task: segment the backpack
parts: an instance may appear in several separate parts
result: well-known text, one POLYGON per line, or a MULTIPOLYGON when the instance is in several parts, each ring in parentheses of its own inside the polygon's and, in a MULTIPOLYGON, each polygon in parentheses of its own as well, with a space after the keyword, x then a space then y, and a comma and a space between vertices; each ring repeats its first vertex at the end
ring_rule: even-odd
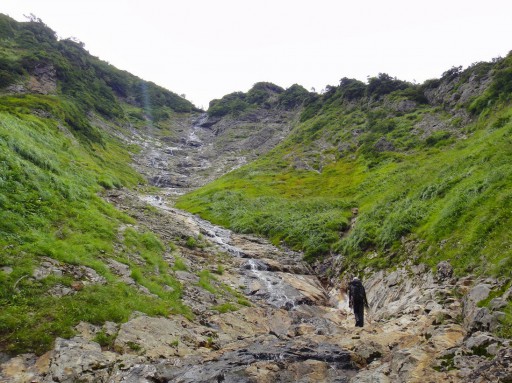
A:
POLYGON ((366 299, 365 300, 366 296, 365 291, 361 281, 357 280, 355 281, 350 282, 350 295, 353 302, 359 302, 364 303, 366 299))

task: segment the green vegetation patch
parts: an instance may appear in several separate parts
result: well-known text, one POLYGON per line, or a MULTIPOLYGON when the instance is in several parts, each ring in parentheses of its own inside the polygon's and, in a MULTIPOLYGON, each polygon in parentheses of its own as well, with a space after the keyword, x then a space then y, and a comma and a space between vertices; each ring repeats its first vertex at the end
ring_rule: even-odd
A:
POLYGON ((68 126, 64 121, 34 114, 34 110, 45 110, 55 115, 65 113, 56 97, 30 96, 21 98, 0 97, 0 249, 0 266, 12 272, 0 272, 0 348, 11 353, 34 352, 39 354, 49 349, 57 336, 68 337, 73 334, 72 328, 81 321, 100 324, 106 321, 124 322, 135 309, 152 315, 167 315, 171 313, 180 313, 190 316, 190 312, 180 301, 181 289, 179 283, 168 275, 168 266, 162 258, 166 248, 157 237, 150 233, 120 228, 135 223, 132 218, 118 211, 98 196, 104 189, 136 185, 143 180, 129 165, 131 155, 109 136, 101 132, 101 144, 90 141, 85 144, 65 132, 68 126), (108 265, 109 258, 116 259, 130 268, 137 283, 150 291, 150 297, 121 282, 108 265), (93 284, 66 271, 71 267, 89 267, 106 280, 106 284, 93 284), (63 272, 34 279, 34 273, 47 258, 53 259, 63 272), (71 293, 60 297, 51 291, 65 287, 71 293))
MULTIPOLYGON (((269 237, 276 245, 282 243, 294 249, 304 251, 307 259, 313 260, 331 253, 340 254, 346 266, 362 270, 366 267, 392 267, 406 258, 413 256, 415 262, 425 262, 433 266, 441 260, 449 260, 458 273, 476 272, 477 274, 511 276, 512 240, 508 229, 511 225, 512 171, 511 110, 501 93, 492 96, 497 100, 492 114, 487 110, 473 123, 463 126, 461 120, 453 120, 448 112, 429 104, 426 98, 419 97, 423 90, 440 84, 411 85, 385 75, 379 75, 367 85, 345 79, 322 95, 306 101, 301 122, 281 145, 255 162, 230 173, 216 181, 179 199, 178 206, 239 232, 255 233, 269 237), (442 124, 442 129, 430 129, 431 121, 442 124), (406 249, 403 244, 411 240, 415 245, 406 249)), ((443 81, 461 81, 471 74, 457 70, 452 74, 447 74, 443 81)), ((476 65, 471 70, 489 73, 489 66, 476 65)), ((494 81, 506 81, 499 77, 494 81)))

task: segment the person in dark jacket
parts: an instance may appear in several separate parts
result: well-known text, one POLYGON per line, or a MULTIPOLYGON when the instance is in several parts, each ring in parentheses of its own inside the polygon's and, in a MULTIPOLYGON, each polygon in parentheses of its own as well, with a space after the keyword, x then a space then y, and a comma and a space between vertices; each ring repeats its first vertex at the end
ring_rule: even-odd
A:
POLYGON ((369 308, 364 287, 361 281, 355 276, 349 284, 348 292, 349 294, 349 307, 353 309, 355 316, 355 327, 364 327, 364 307, 369 308))

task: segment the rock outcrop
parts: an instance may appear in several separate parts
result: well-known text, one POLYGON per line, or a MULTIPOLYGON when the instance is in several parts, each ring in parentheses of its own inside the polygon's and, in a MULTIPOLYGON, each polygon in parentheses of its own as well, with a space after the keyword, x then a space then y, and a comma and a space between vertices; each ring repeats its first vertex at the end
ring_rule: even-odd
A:
POLYGON ((16 93, 20 94, 31 93, 47 95, 57 93, 57 72, 55 68, 52 64, 46 64, 42 63, 34 67, 31 74, 23 81, 9 86, 6 90, 10 93, 16 93))
POLYGON ((167 193, 175 193, 179 194, 212 181, 222 175, 247 163, 272 149, 287 136, 298 119, 299 109, 288 110, 273 108, 269 109, 258 108, 235 118, 231 116, 217 117, 209 117, 206 113, 184 118, 176 118, 173 123, 176 129, 167 136, 162 137, 162 131, 148 126, 143 136, 134 131, 133 139, 142 144, 142 152, 135 158, 135 166, 153 185, 167 189, 167 193))

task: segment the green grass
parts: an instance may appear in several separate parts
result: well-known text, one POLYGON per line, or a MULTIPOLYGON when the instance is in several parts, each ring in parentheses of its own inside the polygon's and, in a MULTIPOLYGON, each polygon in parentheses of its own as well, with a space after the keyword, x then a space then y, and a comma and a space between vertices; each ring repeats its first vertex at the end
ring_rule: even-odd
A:
MULTIPOLYGON (((407 90, 391 93, 387 98, 388 103, 360 104, 347 104, 338 91, 329 92, 306 105, 300 122, 285 141, 271 152, 254 162, 234 171, 199 189, 179 198, 177 206, 238 232, 267 236, 275 245, 284 245, 304 252, 306 259, 313 262, 330 254, 341 255, 341 271, 363 273, 370 269, 394 268, 408 261, 425 263, 434 269, 438 261, 449 260, 458 276, 469 274, 512 278, 512 176, 512 109, 508 101, 508 69, 500 69, 502 74, 493 88, 478 99, 478 108, 469 104, 456 106, 475 113, 473 122, 465 125, 460 117, 454 118, 448 109, 428 104, 424 97, 412 110, 405 112, 391 108, 392 103, 408 97, 407 90), (443 129, 431 132, 418 131, 417 125, 429 115, 444 124, 443 129), (383 138, 389 145, 382 147, 383 138)), ((507 335, 512 316, 509 304, 502 332, 507 335)))
POLYGON ((96 342, 103 348, 110 349, 108 350, 113 350, 114 346, 114 342, 116 338, 117 334, 108 334, 103 330, 101 330, 95 335, 94 340, 96 342))
MULTIPOLYGON (((357 112, 331 107, 320 116, 325 122, 319 130, 310 131, 317 119, 309 120, 296 128, 295 132, 285 143, 265 157, 179 199, 178 206, 239 232, 249 232, 267 236, 276 244, 283 243, 295 249, 304 251, 307 258, 312 260, 332 252, 343 254, 348 266, 363 269, 368 266, 391 267, 408 256, 402 247, 402 239, 407 238, 418 241, 420 250, 415 261, 423 261, 433 266, 441 260, 449 259, 458 274, 474 270, 477 274, 511 276, 512 242, 508 228, 511 224, 510 206, 512 195, 512 125, 509 120, 512 110, 507 107, 465 129, 472 132, 468 139, 455 141, 440 147, 413 137, 401 151, 389 152, 368 151, 370 147, 365 144, 372 134, 371 128, 362 133, 361 144, 352 156, 331 156, 331 160, 322 159, 322 153, 311 156, 310 148, 315 145, 316 139, 329 139, 334 143, 352 128, 357 112), (311 170, 301 170, 295 166, 295 157, 309 163, 311 170), (349 230, 352 208, 358 208, 359 212, 353 228, 349 230), (347 129, 335 132, 333 126, 338 126, 348 117, 347 129), (367 257, 375 252, 379 257, 367 257)), ((387 135, 403 138, 412 130, 408 114, 394 117, 397 126, 409 126, 401 134, 392 129, 387 135)))
POLYGON ((68 337, 72 335, 72 327, 82 320, 97 324, 108 320, 124 322, 135 309, 155 316, 179 313, 191 318, 191 311, 181 303, 181 285, 172 277, 163 256, 173 250, 165 245, 153 233, 137 231, 135 220, 107 203, 100 197, 106 190, 124 187, 132 188, 145 183, 144 179, 130 166, 133 154, 140 150, 136 145, 124 145, 115 136, 131 127, 138 129, 156 128, 162 136, 172 136, 172 120, 184 112, 198 111, 191 103, 174 93, 122 71, 90 55, 81 44, 68 40, 58 40, 54 32, 41 22, 19 23, 5 15, 0 16, 0 265, 12 268, 12 273, 0 273, 0 350, 12 353, 35 352, 39 354, 50 349, 56 336, 68 337), (37 280, 30 276, 46 258, 58 261, 62 270, 68 270, 71 266, 90 267, 108 282, 104 285, 87 285, 72 296, 51 297, 50 290, 59 284, 71 288, 74 281, 69 273, 37 280), (7 94, 6 86, 17 83, 29 88, 28 79, 37 76, 37 68, 54 72, 56 80, 55 95, 7 94), (111 258, 128 266, 133 279, 151 294, 147 295, 120 282, 107 263, 111 258))
MULTIPOLYGON (((431 80, 420 86, 401 82, 384 75, 372 79, 369 85, 344 78, 338 87, 328 87, 326 93, 307 97, 300 121, 286 140, 268 154, 179 199, 177 206, 239 232, 264 235, 277 245, 284 245, 304 252, 306 259, 313 262, 331 254, 339 255, 338 270, 362 273, 370 269, 395 268, 406 261, 425 263, 433 268, 439 261, 449 260, 457 275, 512 277, 512 236, 509 229, 512 225, 512 110, 510 106, 512 83, 512 55, 492 63, 478 63, 465 70, 455 68, 446 72, 440 80, 431 80), (480 95, 463 103, 458 101, 462 87, 470 77, 481 78, 490 73, 492 77, 489 87, 480 95), (444 83, 454 85, 447 95, 454 101, 442 104, 428 100, 426 92, 444 83), (404 100, 413 105, 405 109, 400 106, 404 100), (460 111, 469 113, 471 123, 460 111)), ((509 308, 505 323, 510 323, 509 308)))
POLYGON ((168 315, 168 308, 164 301, 154 299, 143 296, 124 284, 120 283, 98 286, 87 287, 75 295, 56 298, 44 295, 37 292, 40 287, 36 285, 30 286, 30 281, 24 282, 19 285, 23 292, 2 299, 2 311, 0 315, 0 324, 1 344, 4 350, 11 353, 32 352, 40 354, 51 348, 55 337, 69 337, 73 335, 72 327, 82 320, 94 324, 102 324, 106 321, 122 322, 127 320, 134 310, 145 312, 151 315, 168 315))
POLYGON ((211 292, 209 293, 215 294, 219 291, 218 290, 212 283, 212 281, 216 281, 213 275, 207 270, 202 270, 198 273, 199 279, 199 283, 198 281, 197 285, 205 290, 211 292))
POLYGON ((222 314, 223 313, 224 313, 236 311, 240 308, 238 306, 232 303, 226 302, 228 303, 220 304, 222 305, 213 306, 212 309, 213 310, 217 311, 222 314))
POLYGON ((61 132, 67 127, 65 119, 38 117, 31 113, 34 109, 50 105, 49 109, 58 117, 61 104, 57 97, 0 97, 0 249, 0 266, 10 266, 13 270, 11 274, 0 273, 0 348, 11 353, 31 352, 42 353, 50 348, 55 337, 68 337, 73 334, 72 327, 82 320, 101 325, 105 321, 124 322, 135 309, 153 315, 167 315, 171 313, 181 313, 191 317, 191 312, 180 302, 181 285, 169 275, 168 268, 162 257, 167 248, 154 234, 127 228, 119 238, 120 226, 136 223, 132 218, 118 211, 98 196, 104 189, 136 185, 143 182, 141 177, 130 168, 130 154, 113 139, 101 132, 101 141, 85 143, 61 132), (87 286, 73 295, 60 298, 50 296, 48 291, 57 284, 70 287, 73 281, 69 275, 50 277, 37 281, 30 277, 41 261, 41 257, 49 257, 65 264, 88 266, 109 281, 106 285, 87 286), (157 297, 149 297, 119 282, 106 264, 109 257, 129 265, 135 280, 157 297), (120 254, 116 242, 125 250, 120 254))
POLYGON ((498 335, 504 338, 511 339, 512 337, 512 302, 508 302, 507 306, 503 309, 501 310, 505 313, 505 317, 504 319, 501 323, 501 328, 497 331, 498 335))
POLYGON ((175 256, 175 260, 172 269, 176 271, 188 271, 188 267, 186 265, 184 261, 181 257, 177 256, 175 256))

